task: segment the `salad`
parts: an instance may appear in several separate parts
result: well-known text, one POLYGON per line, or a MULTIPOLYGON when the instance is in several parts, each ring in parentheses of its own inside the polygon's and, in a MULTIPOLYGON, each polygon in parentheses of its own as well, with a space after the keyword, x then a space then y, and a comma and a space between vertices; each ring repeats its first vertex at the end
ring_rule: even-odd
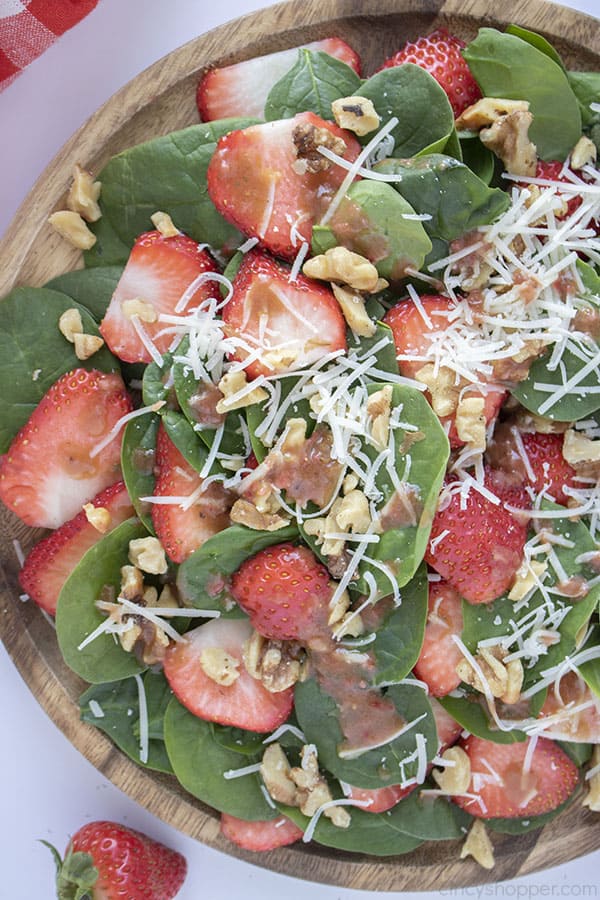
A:
POLYGON ((442 30, 415 40, 363 79, 357 53, 338 37, 205 73, 198 87, 199 123, 116 155, 97 176, 77 165, 64 208, 49 223, 83 252, 85 268, 61 275, 42 288, 17 287, 3 302, 0 367, 15 389, 3 407, 0 500, 29 526, 51 529, 22 562, 22 594, 55 620, 58 645, 68 666, 90 685, 80 697, 81 715, 140 765, 174 776, 189 793, 221 813, 223 835, 248 850, 270 850, 299 840, 378 857, 408 853, 427 840, 461 841, 458 852, 492 868, 494 832, 519 834, 541 827, 574 802, 600 812, 599 470, 600 462, 600 177, 595 163, 600 135, 600 74, 567 71, 555 49, 540 36, 513 25, 504 32, 484 27, 468 45, 442 30))

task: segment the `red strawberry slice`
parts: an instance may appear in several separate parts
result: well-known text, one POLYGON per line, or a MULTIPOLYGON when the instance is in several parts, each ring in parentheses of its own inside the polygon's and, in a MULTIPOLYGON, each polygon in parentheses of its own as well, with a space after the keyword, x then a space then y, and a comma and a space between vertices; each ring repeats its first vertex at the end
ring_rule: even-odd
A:
POLYGON ((551 686, 539 715, 541 719, 548 718, 546 735, 555 740, 600 744, 600 701, 581 677, 575 672, 568 672, 560 681, 555 689, 551 686))
POLYGON ((303 831, 284 815, 268 821, 246 821, 227 814, 221 813, 221 832, 229 840, 245 850, 264 852, 295 843, 303 837, 303 831))
MULTIPOLYGON (((313 224, 321 218, 346 175, 345 169, 333 164, 318 172, 304 171, 298 160, 294 138, 301 130, 323 129, 346 144, 344 158, 349 161, 355 160, 361 148, 352 134, 310 112, 303 112, 290 119, 273 121, 230 132, 219 140, 207 171, 208 192, 215 206, 224 217, 248 236, 257 238, 262 246, 277 256, 292 260, 297 254, 303 241, 310 244, 313 224)), ((323 142, 319 132, 315 132, 317 143, 323 142)))
POLYGON ((431 697, 429 699, 432 709, 438 735, 439 747, 438 753, 442 754, 444 750, 456 743, 462 732, 463 728, 441 705, 435 698, 431 697))
MULTIPOLYGON (((105 532, 101 532, 89 522, 85 511, 82 510, 72 519, 65 523, 37 544, 29 554, 19 575, 20 584, 30 597, 49 614, 54 615, 59 594, 64 583, 87 550, 100 540, 105 532)), ((135 511, 123 482, 119 481, 104 490, 91 501, 94 507, 106 509, 110 516, 106 531, 112 530, 127 519, 135 515, 135 511)))
POLYGON ((418 65, 430 73, 442 87, 446 93, 456 117, 482 96, 480 89, 460 51, 467 45, 462 40, 443 29, 438 29, 427 36, 423 36, 409 42, 383 64, 382 69, 401 65, 408 62, 418 65))
POLYGON ((340 307, 329 287, 299 274, 294 282, 290 283, 290 270, 262 251, 254 250, 246 254, 234 281, 232 297, 222 311, 228 336, 240 341, 240 348, 236 353, 236 359, 246 361, 260 349, 260 356, 246 365, 246 372, 252 378, 306 366, 334 351, 346 349, 346 324, 340 307))
MULTIPOLYGON (((138 237, 131 251, 129 258, 100 327, 100 331, 111 351, 121 359, 128 362, 150 362, 154 359, 139 333, 139 328, 143 330, 160 354, 166 353, 173 341, 174 332, 158 317, 173 314, 178 303, 186 292, 200 275, 218 270, 210 254, 189 237, 182 235, 165 238, 157 231, 150 231, 138 237), (135 300, 143 302, 139 316, 134 316, 136 305, 130 302, 135 300)), ((218 283, 208 279, 191 292, 185 309, 191 309, 207 298, 219 298, 218 283)))
MULTIPOLYGON (((564 487, 577 487, 577 472, 565 459, 562 452, 564 440, 563 434, 523 433, 522 438, 525 451, 535 478, 532 485, 536 493, 540 493, 546 487, 547 494, 554 498, 558 504, 566 505, 568 501, 568 496, 564 491, 564 487)), ((524 484, 531 483, 529 475, 524 484)))
POLYGON ((120 438, 119 434, 95 454, 96 449, 109 434, 120 418, 131 410, 131 402, 120 375, 114 373, 108 374, 93 370, 76 369, 62 376, 46 393, 26 424, 16 436, 6 454, 0 461, 0 500, 30 526, 57 528, 77 514, 85 503, 120 477, 120 438))
MULTIPOLYGON (((538 160, 536 170, 535 177, 543 179, 553 182, 560 182, 573 185, 573 180, 568 178, 564 172, 569 171, 561 161, 548 161, 538 160)), ((566 202, 566 208, 565 212, 561 214, 557 214, 557 219, 565 219, 571 216, 582 203, 582 196, 569 194, 561 195, 560 189, 558 192, 566 202)))
POLYGON ((516 519, 501 503, 496 505, 472 486, 462 498, 459 481, 451 481, 446 484, 441 503, 435 515, 425 559, 460 595, 473 604, 489 602, 502 595, 509 587, 523 557, 523 550, 527 537, 527 526, 516 519))
POLYGON ((374 813, 384 812, 392 808, 404 798, 410 794, 418 785, 414 784, 407 787, 402 787, 399 785, 392 785, 381 788, 373 789, 358 788, 354 786, 350 786, 348 797, 359 802, 361 806, 360 808, 367 812, 374 813))
POLYGON ((216 619, 186 633, 184 640, 172 642, 167 649, 164 661, 164 672, 173 691, 183 705, 195 715, 205 720, 246 729, 255 732, 265 732, 273 730, 285 722, 291 711, 293 703, 293 687, 276 693, 271 693, 248 673, 242 661, 243 647, 252 635, 252 627, 247 620, 229 619, 216 619), (234 661, 238 663, 239 676, 229 685, 220 684, 206 673, 203 662, 216 649, 225 652, 234 661))
POLYGON ((463 657, 457 645, 453 640, 453 635, 461 636, 463 625, 462 600, 457 591, 445 581, 429 583, 429 609, 423 645, 414 671, 416 676, 427 684, 432 695, 438 697, 444 696, 457 688, 461 680, 456 672, 456 667, 463 657))
POLYGON ((552 811, 566 801, 576 787, 579 777, 578 767, 556 743, 546 739, 538 739, 527 765, 526 760, 531 739, 519 743, 501 744, 470 736, 461 745, 469 756, 471 767, 471 780, 466 793, 473 796, 455 796, 453 801, 474 816, 480 818, 527 818, 552 811))
POLYGON ((233 65, 212 69, 204 75, 198 86, 196 98, 200 118, 205 121, 238 116, 264 118, 265 103, 271 89, 294 65, 298 58, 298 51, 302 48, 315 52, 324 52, 346 63, 360 75, 360 59, 353 49, 340 38, 332 37, 241 62, 233 65))
MULTIPOLYGON (((178 502, 167 504, 152 504, 152 520, 157 536, 170 559, 177 563, 182 562, 209 538, 229 525, 229 510, 233 501, 221 482, 213 480, 188 509, 182 509, 178 502)), ((171 440, 161 424, 158 432, 155 458, 156 474, 154 494, 158 497, 186 498, 201 487, 203 480, 185 459, 171 440)))
POLYGON ((266 548, 244 562, 232 578, 232 593, 236 601, 249 616, 255 629, 267 638, 285 640, 310 640, 327 621, 329 614, 329 602, 333 593, 329 572, 307 547, 284 543, 266 548))

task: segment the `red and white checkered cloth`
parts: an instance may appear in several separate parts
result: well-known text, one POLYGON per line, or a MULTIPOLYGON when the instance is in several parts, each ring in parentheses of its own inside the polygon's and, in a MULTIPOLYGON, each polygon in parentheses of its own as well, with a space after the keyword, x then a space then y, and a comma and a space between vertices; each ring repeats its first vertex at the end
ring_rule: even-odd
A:
POLYGON ((4 89, 25 67, 49 47, 55 40, 85 17, 97 4, 99 0, 0 0, 0 91, 4 89))

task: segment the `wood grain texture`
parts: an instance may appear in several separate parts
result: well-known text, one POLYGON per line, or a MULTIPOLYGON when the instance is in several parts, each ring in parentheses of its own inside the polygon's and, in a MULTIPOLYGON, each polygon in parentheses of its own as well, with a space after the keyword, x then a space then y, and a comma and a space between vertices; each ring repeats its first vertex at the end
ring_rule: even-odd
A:
MULTIPOLYGON (((79 256, 55 235, 45 223, 50 212, 63 206, 73 165, 79 162, 97 172, 113 154, 142 140, 198 121, 193 96, 199 73, 207 66, 228 63, 334 34, 343 37, 361 53, 367 75, 405 40, 442 25, 466 38, 472 38, 480 25, 502 27, 512 21, 545 34, 558 48, 570 68, 600 69, 600 36, 597 20, 540 0, 506 0, 501 5, 484 0, 295 0, 232 22, 194 40, 150 67, 108 101, 68 142, 44 172, 19 211, 0 246, 0 296, 19 284, 40 285, 55 275, 80 265, 79 256)), ((127 760, 101 733, 79 721, 77 698, 84 684, 63 665, 52 628, 33 605, 18 602, 17 563, 12 541, 18 539, 26 551, 41 536, 1 510, 3 568, 0 574, 0 635, 21 674, 45 710, 75 746, 116 785, 162 819, 203 842, 252 863, 293 876, 353 888, 385 891, 440 889, 503 880, 562 863, 600 847, 600 830, 593 815, 577 805, 542 831, 517 838, 495 835, 496 867, 490 873, 469 861, 458 861, 459 843, 428 844, 409 856, 380 860, 299 845, 267 854, 253 855, 237 850, 220 838, 216 814, 184 792, 172 778, 148 773, 127 760)))

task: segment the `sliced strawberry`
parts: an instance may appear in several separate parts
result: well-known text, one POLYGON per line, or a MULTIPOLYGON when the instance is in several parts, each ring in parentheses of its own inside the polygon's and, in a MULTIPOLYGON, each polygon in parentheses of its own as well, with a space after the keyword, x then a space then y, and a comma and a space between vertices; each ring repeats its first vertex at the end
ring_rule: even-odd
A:
POLYGON ((405 63, 413 63, 428 71, 442 87, 446 93, 456 117, 481 97, 481 91, 460 51, 467 45, 462 40, 443 29, 438 29, 427 36, 423 36, 409 42, 383 64, 382 69, 401 65, 405 63))
POLYGON ((535 478, 532 485, 537 494, 546 488, 546 493, 555 499, 558 504, 566 505, 568 501, 568 496, 564 491, 564 487, 577 487, 577 472, 565 459, 562 452, 564 440, 564 434, 523 433, 522 439, 526 455, 535 478))
POLYGON ((87 550, 100 540, 106 532, 112 529, 136 514, 123 482, 119 481, 96 496, 91 502, 94 507, 106 510, 110 516, 105 531, 100 531, 90 523, 85 511, 81 511, 73 518, 66 522, 37 544, 29 554, 19 575, 20 584, 30 597, 49 614, 54 615, 59 594, 64 583, 87 550))
MULTIPOLYGON (((156 503, 152 505, 152 520, 157 535, 170 559, 177 563, 182 562, 208 539, 229 525, 229 511, 233 500, 220 481, 213 481, 199 494, 189 509, 182 509, 179 503, 165 504, 156 503)), ((161 424, 158 432, 155 458, 156 476, 154 495, 160 497, 186 497, 199 490, 203 482, 199 475, 188 463, 171 440, 161 424)))
POLYGON ((252 58, 233 65, 212 69, 203 76, 197 88, 196 99, 200 118, 204 121, 240 116, 264 118, 265 103, 271 89, 296 63, 299 50, 303 48, 314 52, 322 51, 344 62, 360 74, 360 59, 353 49, 340 38, 332 37, 262 56, 252 58))
POLYGON ((456 672, 456 667, 463 657, 453 638, 453 634, 460 636, 463 627, 462 600, 459 594, 445 581, 429 583, 429 609, 423 645, 414 671, 416 676, 427 684, 432 695, 438 697, 444 696, 457 687, 461 680, 456 672))
POLYGON ((538 494, 543 491, 561 505, 566 505, 568 497, 563 488, 577 486, 577 471, 564 459, 563 452, 564 435, 552 433, 522 432, 509 420, 496 426, 493 436, 487 447, 486 457, 491 467, 489 474, 491 489, 507 503, 524 508, 531 505, 531 498, 526 489, 538 494))
POLYGON ((221 214, 248 236, 257 238, 262 246, 277 256, 292 259, 296 256, 303 241, 310 244, 313 223, 321 218, 345 177, 345 169, 333 164, 316 172, 306 171, 298 158, 294 135, 298 141, 304 133, 304 144, 323 144, 323 132, 345 144, 344 158, 351 162, 357 157, 360 147, 354 136, 310 112, 303 112, 293 118, 267 122, 231 132, 221 138, 208 166, 207 179, 209 195, 221 214))
POLYGON ((384 812, 394 807, 398 803, 412 792, 418 786, 416 784, 403 787, 399 785, 392 785, 375 789, 367 789, 350 786, 349 789, 348 798, 361 802, 361 809, 367 812, 374 813, 384 812))
MULTIPOLYGON (((158 319, 161 314, 172 315, 178 303, 196 279, 202 274, 217 271, 216 265, 210 254, 190 238, 182 234, 172 237, 164 237, 157 231, 150 231, 137 238, 99 329, 111 351, 123 361, 151 363, 152 356, 135 326, 142 329, 161 355, 168 350, 173 340, 174 331, 158 319), (139 314, 134 316, 137 307, 139 314)), ((185 308, 189 310, 208 298, 220 298, 218 283, 208 279, 191 292, 185 308)))
POLYGON ((329 572, 307 547, 284 543, 266 548, 244 562, 232 578, 232 595, 250 617, 253 627, 266 637, 281 640, 309 640, 329 618, 329 602, 333 593, 329 572))
POLYGON ((227 814, 221 813, 221 832, 226 838, 245 850, 264 852, 295 843, 303 837, 303 831, 284 815, 268 821, 246 821, 227 814))
POLYGON ((289 688, 277 693, 271 693, 248 673, 242 661, 244 645, 252 635, 252 627, 246 619, 215 619, 186 633, 184 640, 172 642, 167 649, 164 661, 164 672, 173 691, 183 705, 195 715, 205 720, 246 729, 255 732, 267 732, 279 727, 289 716, 293 703, 293 689, 289 688), (209 675, 205 669, 215 673, 210 663, 210 651, 222 650, 230 659, 230 663, 237 664, 238 677, 228 685, 222 684, 209 675))
POLYGON ((228 336, 238 339, 241 343, 235 357, 241 361, 248 359, 251 352, 261 348, 260 356, 247 364, 246 371, 251 378, 306 366, 333 351, 346 349, 346 325, 340 306, 329 288, 300 274, 292 284, 289 280, 290 270, 262 251, 253 250, 246 254, 233 283, 233 295, 222 311, 228 336))
POLYGON ((5 456, 0 459, 0 500, 29 526, 57 528, 77 514, 85 503, 120 477, 120 438, 118 434, 95 454, 96 449, 110 433, 120 418, 131 410, 131 402, 120 375, 114 373, 108 374, 93 370, 76 369, 62 376, 46 393, 26 424, 16 436, 5 456))
POLYGON ((454 802, 474 816, 480 818, 527 818, 552 811, 566 801, 576 787, 579 777, 578 767, 556 743, 546 739, 538 739, 532 753, 529 746, 532 739, 518 743, 501 744, 470 736, 460 744, 469 756, 471 767, 471 780, 465 796, 454 796, 454 802))
MULTIPOLYGON (((535 177, 547 180, 551 182, 556 182, 568 184, 573 184, 573 179, 568 177, 566 173, 570 171, 561 161, 548 161, 538 160, 536 170, 535 177)), ((566 205, 566 210, 562 213, 556 215, 559 220, 569 218, 583 202, 583 198, 579 195, 562 195, 559 189, 558 193, 564 198, 566 205)))
POLYGON ((523 557, 523 550, 527 537, 527 526, 505 509, 503 503, 495 504, 472 486, 462 497, 460 482, 454 481, 447 483, 442 494, 442 501, 435 515, 425 559, 462 597, 474 604, 492 601, 503 594, 509 587, 523 557))
POLYGON ((447 748, 453 745, 459 738, 463 730, 462 726, 447 712, 435 698, 430 697, 429 701, 432 708, 438 736, 439 746, 438 753, 442 753, 447 748))
POLYGON ((555 689, 551 686, 539 715, 541 719, 547 719, 545 735, 555 740, 600 744, 600 701, 581 677, 575 672, 569 672, 560 680, 555 689))

